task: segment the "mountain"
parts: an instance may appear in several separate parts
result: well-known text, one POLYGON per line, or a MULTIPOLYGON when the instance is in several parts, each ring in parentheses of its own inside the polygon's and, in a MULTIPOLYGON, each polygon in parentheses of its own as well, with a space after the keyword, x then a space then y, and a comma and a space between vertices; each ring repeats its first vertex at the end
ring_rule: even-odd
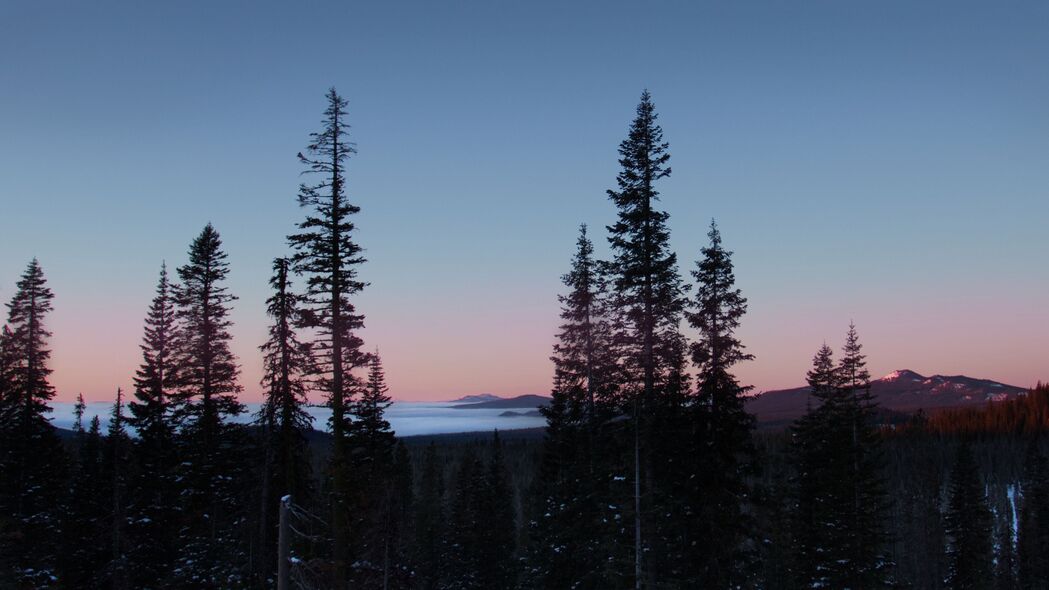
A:
MULTIPOLYGON (((882 409, 894 412, 913 413, 920 409, 928 411, 950 407, 979 406, 988 402, 1013 398, 1026 392, 1026 389, 987 380, 961 376, 951 376, 935 375, 927 378, 911 370, 896 370, 886 376, 871 382, 871 392, 882 409)), ((809 402, 809 387, 796 388, 766 392, 747 400, 747 409, 756 415, 760 423, 786 423, 803 415, 809 402)))
POLYGON ((500 409, 521 408, 534 409, 539 407, 548 405, 550 401, 549 397, 537 395, 523 395, 510 398, 498 398, 487 401, 457 405, 452 407, 456 409, 500 409))
POLYGON ((493 401, 502 399, 504 399, 494 394, 488 393, 480 393, 482 394, 467 395, 451 401, 450 403, 473 403, 493 401))

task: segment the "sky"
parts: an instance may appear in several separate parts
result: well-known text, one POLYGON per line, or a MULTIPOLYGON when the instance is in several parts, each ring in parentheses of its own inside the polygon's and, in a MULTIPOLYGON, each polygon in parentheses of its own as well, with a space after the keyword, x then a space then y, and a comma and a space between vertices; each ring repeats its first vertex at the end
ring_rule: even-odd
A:
POLYGON ((589 223, 600 256, 608 256, 605 228, 616 214, 604 191, 615 186, 617 153, 643 88, 651 91, 670 150, 673 173, 660 187, 682 273, 695 266, 710 220, 716 217, 750 308, 738 335, 757 359, 738 367, 739 378, 761 390, 799 385, 822 342, 840 349, 849 321, 855 321, 875 376, 905 367, 926 374, 964 374, 1026 386, 1049 376, 1049 2, 1007 2, 458 2, 0 2, 0 300, 8 301, 27 262, 37 256, 55 294, 51 328, 56 399, 105 400, 132 384, 143 320, 163 260, 173 269, 185 262, 188 245, 208 221, 221 233, 231 266, 229 288, 236 295, 234 349, 243 366, 244 399, 257 399, 271 259, 289 253, 285 238, 304 214, 295 201, 301 168, 295 156, 320 124, 325 91, 333 85, 347 100, 357 153, 348 166, 348 194, 361 207, 356 238, 367 252, 360 276, 370 284, 354 302, 367 317, 363 338, 381 352, 395 399, 435 400, 482 392, 510 395, 549 391, 561 276, 569 266, 579 223, 589 223))

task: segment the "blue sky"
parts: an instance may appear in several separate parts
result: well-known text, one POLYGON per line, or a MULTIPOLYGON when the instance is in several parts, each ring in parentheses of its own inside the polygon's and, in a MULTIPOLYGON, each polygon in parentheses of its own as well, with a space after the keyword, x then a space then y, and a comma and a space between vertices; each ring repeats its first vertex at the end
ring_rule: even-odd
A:
POLYGON ((223 235, 233 268, 229 285, 238 296, 235 331, 247 395, 255 395, 260 363, 254 350, 264 337, 263 303, 271 258, 286 253, 285 238, 302 215, 294 199, 301 169, 295 157, 319 122, 325 89, 334 85, 350 102, 352 134, 360 152, 350 165, 349 193, 361 206, 359 239, 370 258, 361 275, 372 284, 357 302, 367 318, 366 340, 382 349, 395 396, 417 399, 481 392, 532 393, 547 391, 560 285, 580 222, 588 222, 603 253, 604 227, 615 215, 603 192, 615 184, 616 153, 642 88, 651 89, 672 154, 673 176, 661 186, 683 272, 695 263, 710 217, 716 217, 736 260, 738 280, 752 306, 740 335, 758 358, 739 374, 762 389, 799 384, 813 352, 825 340, 838 347, 850 319, 856 320, 876 374, 904 367, 927 373, 963 373, 1026 385, 1045 377, 1049 334, 1049 236, 1049 3, 1033 2, 746 2, 578 3, 442 2, 2 3, 0 10, 0 296, 6 301, 25 262, 37 255, 56 292, 54 379, 64 400, 79 391, 100 399, 130 382, 144 313, 161 259, 181 265, 189 241, 210 220, 223 235))

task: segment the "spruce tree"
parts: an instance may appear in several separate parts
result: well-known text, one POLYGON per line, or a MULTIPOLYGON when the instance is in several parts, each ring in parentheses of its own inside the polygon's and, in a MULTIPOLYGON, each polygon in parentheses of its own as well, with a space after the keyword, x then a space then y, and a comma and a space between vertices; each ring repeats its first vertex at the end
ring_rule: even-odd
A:
POLYGON ((663 137, 651 96, 646 90, 642 95, 628 137, 619 146, 621 169, 617 176, 617 189, 607 191, 618 210, 618 220, 608 228, 613 258, 605 267, 611 283, 615 333, 613 346, 625 381, 620 411, 634 415, 632 461, 633 481, 632 540, 622 539, 619 545, 633 548, 632 579, 639 589, 645 579, 643 555, 660 555, 663 549, 650 547, 662 535, 657 531, 646 540, 643 532, 646 515, 664 502, 653 466, 655 455, 653 441, 664 435, 656 418, 668 404, 681 397, 685 349, 679 329, 685 302, 685 290, 678 272, 676 255, 670 250, 667 222, 669 215, 656 207, 659 195, 657 183, 671 174, 669 147, 663 137))
POLYGON ((539 473, 533 498, 526 580, 535 587, 564 587, 599 584, 600 574, 605 566, 605 554, 599 549, 601 538, 613 534, 602 524, 600 504, 609 491, 600 484, 607 480, 597 475, 600 467, 597 449, 606 433, 598 427, 614 415, 615 372, 609 355, 610 333, 604 306, 604 290, 585 225, 581 226, 571 270, 561 278, 568 292, 559 296, 562 321, 551 359, 555 367, 551 404, 540 409, 547 422, 539 473))
POLYGON ((64 588, 86 588, 101 587, 106 579, 106 565, 110 562, 112 543, 110 514, 112 506, 106 472, 107 456, 98 415, 92 417, 88 429, 77 431, 75 459, 72 466, 67 504, 61 519, 62 534, 58 537, 61 557, 58 566, 58 577, 64 588))
POLYGON ((792 434, 798 474, 795 531, 797 578, 803 587, 884 588, 891 583, 890 564, 885 554, 887 539, 885 520, 889 505, 883 470, 880 433, 875 422, 875 405, 869 393, 869 377, 855 327, 850 325, 842 361, 836 366, 832 366, 832 353, 825 344, 818 353, 808 377, 812 396, 808 413, 794 425, 792 434))
MULTIPOLYGON (((688 522, 680 540, 680 561, 675 565, 689 585, 708 587, 729 587, 742 583, 748 551, 746 547, 753 524, 748 517, 747 503, 751 493, 747 478, 754 470, 755 451, 751 438, 755 418, 744 409, 744 396, 752 388, 740 384, 731 371, 737 363, 753 359, 735 334, 748 303, 735 284, 731 253, 722 247, 720 231, 712 220, 708 237, 710 241, 692 274, 697 282, 696 299, 687 316, 689 323, 699 334, 691 349, 692 362, 697 369, 697 389, 693 411, 698 429, 688 449, 675 464, 666 478, 679 478, 682 484, 673 495, 686 503, 668 518, 679 523, 688 522)), ((664 452, 671 455, 676 449, 668 448, 664 452)))
POLYGON ((127 510, 126 499, 130 441, 125 424, 123 392, 118 388, 110 418, 106 440, 108 448, 106 454, 106 464, 111 498, 109 516, 109 542, 110 552, 106 575, 112 588, 116 590, 129 588, 130 567, 127 553, 129 548, 126 529, 127 519, 127 510))
POLYGON ((178 338, 175 356, 181 424, 181 473, 182 524, 179 542, 180 549, 174 571, 174 584, 187 585, 199 584, 201 580, 221 580, 227 587, 236 587, 243 583, 243 544, 232 524, 239 520, 240 495, 247 492, 237 482, 242 463, 236 455, 239 430, 226 421, 244 409, 235 396, 242 390, 237 381, 239 367, 230 347, 230 305, 236 299, 224 284, 230 268, 218 233, 209 223, 190 246, 188 263, 178 268, 180 283, 176 291, 178 338))
POLYGON ((843 447, 848 452, 849 474, 841 474, 848 484, 851 497, 851 508, 847 502, 844 506, 847 515, 844 521, 848 534, 843 544, 849 583, 855 587, 874 587, 889 584, 891 564, 885 552, 888 539, 885 523, 889 502, 885 479, 881 437, 876 422, 876 404, 871 394, 869 373, 855 326, 851 321, 838 370, 846 414, 845 424, 851 429, 849 440, 843 447))
POLYGON ((348 200, 345 183, 345 162, 357 150, 348 140, 347 103, 332 87, 326 95, 327 105, 322 122, 322 130, 311 134, 305 156, 300 152, 299 159, 308 172, 320 178, 316 184, 301 184, 299 192, 299 205, 309 210, 305 220, 298 225, 300 232, 289 236, 289 242, 296 252, 293 259, 295 271, 307 276, 308 325, 317 331, 318 336, 313 348, 318 375, 317 386, 327 394, 332 413, 330 426, 333 437, 333 446, 330 464, 330 482, 333 525, 334 585, 344 584, 345 570, 349 558, 347 547, 349 516, 346 503, 347 499, 350 423, 349 408, 352 394, 358 385, 351 371, 367 362, 367 355, 361 351, 362 341, 355 332, 363 327, 363 317, 349 300, 366 286, 358 277, 357 267, 364 262, 361 247, 354 241, 352 216, 359 212, 359 208, 348 200))
POLYGON ((948 566, 947 587, 953 590, 973 590, 991 588, 994 583, 992 532, 993 516, 988 506, 978 466, 967 443, 963 443, 959 448, 950 480, 948 508, 945 518, 948 541, 948 566))
POLYGON ((832 520, 836 517, 830 509, 835 503, 829 499, 835 490, 828 487, 828 477, 834 477, 832 460, 834 427, 840 420, 841 409, 838 371, 833 359, 833 351, 825 342, 814 357, 812 369, 806 374, 810 395, 806 414, 791 426, 792 449, 796 475, 794 482, 794 508, 792 512, 792 522, 795 570, 792 575, 801 587, 825 584, 825 572, 832 568, 824 531, 833 530, 840 524, 832 520))
POLYGON ((289 276, 290 262, 284 258, 276 258, 270 283, 273 293, 267 300, 267 313, 272 320, 267 341, 260 348, 265 369, 261 384, 266 390, 265 399, 258 417, 264 440, 263 465, 259 544, 263 549, 258 551, 257 570, 263 573, 270 572, 276 562, 275 526, 280 498, 289 494, 298 505, 308 505, 312 494, 310 458, 306 435, 312 428, 312 418, 306 411, 306 378, 312 369, 309 346, 298 339, 295 328, 302 323, 302 296, 292 292, 289 276))
POLYGON ((176 321, 173 287, 169 281, 166 264, 162 264, 156 290, 146 315, 141 349, 142 361, 134 377, 134 397, 128 405, 130 413, 126 421, 135 431, 138 438, 131 444, 136 466, 129 491, 128 506, 129 522, 128 527, 131 585, 136 586, 146 585, 159 578, 169 569, 174 548, 177 517, 175 422, 177 409, 175 399, 177 380, 175 372, 176 321))
POLYGON ((57 559, 54 541, 58 535, 59 484, 64 466, 63 451, 54 429, 46 415, 51 409, 48 403, 56 393, 48 380, 50 375, 48 339, 52 336, 45 324, 46 316, 51 312, 53 296, 37 260, 33 258, 17 283, 15 295, 7 305, 8 315, 2 344, 5 368, 3 408, 6 415, 0 426, 0 512, 11 517, 0 552, 6 555, 16 571, 4 575, 14 577, 22 588, 47 587, 51 584, 57 559))
POLYGON ((355 418, 350 427, 350 438, 353 449, 352 458, 353 478, 346 489, 350 492, 348 500, 353 519, 350 533, 351 543, 357 567, 352 577, 353 582, 360 586, 374 585, 384 574, 381 564, 387 562, 388 537, 387 522, 389 508, 394 499, 390 496, 394 476, 393 463, 396 440, 384 413, 391 404, 380 356, 377 349, 370 357, 367 379, 361 391, 350 407, 351 414, 355 418))

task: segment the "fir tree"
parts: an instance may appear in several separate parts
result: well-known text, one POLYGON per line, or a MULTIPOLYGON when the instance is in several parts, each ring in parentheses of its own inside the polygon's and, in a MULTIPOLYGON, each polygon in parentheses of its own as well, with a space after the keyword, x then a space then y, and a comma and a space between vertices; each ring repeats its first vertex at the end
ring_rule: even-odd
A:
POLYGON ((299 224, 300 233, 289 236, 289 242, 296 251, 293 261, 296 273, 307 275, 308 325, 317 330, 318 338, 313 348, 319 378, 317 385, 327 394, 332 413, 330 425, 333 438, 333 448, 330 464, 333 519, 334 584, 343 584, 348 557, 347 548, 348 513, 345 496, 350 475, 345 471, 348 460, 350 427, 349 414, 350 399, 357 386, 351 370, 366 363, 367 357, 361 350, 362 340, 354 333, 363 327, 363 317, 349 300, 366 286, 357 277, 357 267, 364 262, 361 247, 354 242, 352 216, 359 212, 359 208, 348 200, 345 184, 345 162, 356 150, 348 140, 347 103, 332 87, 326 96, 327 104, 320 132, 312 133, 305 155, 299 153, 299 159, 308 173, 317 175, 320 180, 315 184, 302 184, 299 193, 299 205, 310 210, 305 220, 299 224))
POLYGON ((796 471, 794 508, 792 512, 795 576, 800 586, 810 586, 824 583, 824 574, 831 566, 825 562, 828 553, 824 547, 823 531, 835 528, 829 508, 834 504, 826 495, 832 491, 826 487, 828 472, 833 476, 831 459, 833 427, 838 422, 841 409, 838 371, 833 359, 833 351, 825 342, 813 358, 813 367, 807 374, 810 397, 806 414, 792 425, 791 434, 796 471))
POLYGON ((274 261, 270 284, 274 291, 267 301, 267 313, 272 320, 267 341, 261 347, 265 370, 261 383, 267 389, 264 403, 258 418, 264 437, 264 459, 261 496, 260 532, 259 543, 264 549, 259 551, 257 571, 270 572, 276 562, 274 528, 280 498, 290 494, 299 505, 308 505, 312 493, 309 452, 305 434, 312 429, 312 418, 306 411, 306 376, 312 371, 309 346, 299 341, 295 327, 300 325, 302 297, 292 291, 289 276, 289 261, 282 257, 274 261))
POLYGON ((126 506, 127 470, 129 458, 130 441, 125 425, 123 391, 118 388, 110 419, 106 440, 108 448, 106 464, 111 495, 109 519, 109 541, 110 550, 109 561, 106 573, 112 588, 116 590, 129 587, 128 539, 126 533, 127 511, 126 506))
POLYGON ((243 410, 236 396, 241 389, 237 382, 239 368, 230 348, 230 304, 236 299, 224 284, 230 268, 218 233, 209 223, 191 244, 188 263, 178 268, 180 283, 176 291, 178 338, 175 356, 181 419, 181 489, 183 525, 180 531, 180 548, 173 574, 174 585, 196 585, 202 580, 221 580, 226 587, 236 587, 243 583, 243 546, 237 530, 230 524, 239 520, 240 495, 247 492, 235 482, 242 463, 236 455, 238 430, 225 420, 243 410))
POLYGON ((956 461, 951 474, 948 509, 945 518, 948 541, 948 569, 947 586, 953 590, 991 588, 994 582, 992 535, 993 516, 988 506, 978 467, 969 446, 963 442, 958 451, 956 461))
POLYGON ((551 405, 539 409, 548 421, 532 510, 535 515, 530 525, 530 537, 526 579, 536 587, 566 587, 597 584, 605 561, 598 539, 612 533, 603 527, 597 507, 600 499, 609 493, 599 485, 604 479, 596 476, 598 458, 594 448, 606 434, 597 427, 611 417, 614 410, 614 371, 609 354, 609 325, 604 313, 603 286, 593 258, 593 247, 582 224, 571 269, 561 278, 569 292, 559 297, 562 321, 551 359, 555 367, 551 405))
POLYGON ((875 405, 869 394, 869 379, 862 350, 854 326, 850 325, 842 360, 835 368, 830 350, 825 344, 817 354, 808 377, 811 393, 816 404, 792 429, 798 470, 795 536, 797 547, 797 576, 802 587, 883 588, 890 583, 889 564, 885 554, 887 534, 884 528, 888 502, 882 462, 880 433, 875 422, 875 405))
MULTIPOLYGON (((633 575, 635 587, 640 588, 644 580, 642 557, 646 552, 646 542, 642 532, 646 513, 663 502, 655 477, 653 441, 662 435, 656 417, 662 413, 664 406, 680 399, 685 392, 683 387, 685 346, 678 328, 685 303, 685 288, 678 273, 676 256, 669 248, 668 214, 655 208, 659 193, 655 184, 670 175, 668 144, 664 141, 650 93, 644 91, 628 136, 619 146, 621 170, 617 176, 617 189, 607 191, 618 210, 618 220, 608 228, 613 258, 605 268, 611 282, 615 332, 613 346, 625 379, 622 411, 633 413, 633 537, 633 575), (642 497, 654 506, 643 506, 642 497)), ((656 547, 649 554, 659 554, 663 551, 656 547)), ((650 540, 660 537, 658 531, 650 540)))
POLYGON ((51 335, 44 322, 52 307, 52 295, 37 259, 32 259, 16 286, 16 293, 7 305, 8 316, 2 343, 4 382, 3 400, 4 420, 0 425, 0 512, 11 517, 10 528, 3 536, 5 545, 0 548, 17 570, 12 574, 22 588, 48 587, 52 582, 56 560, 54 540, 59 535, 56 509, 64 455, 54 429, 45 414, 51 409, 48 403, 56 393, 48 380, 50 375, 48 340, 51 335))
POLYGON ((176 378, 174 357, 177 338, 173 287, 169 281, 166 264, 162 264, 157 287, 146 316, 143 339, 140 345, 142 361, 134 377, 134 397, 128 405, 130 413, 126 421, 138 434, 131 451, 137 467, 133 474, 128 499, 128 538, 131 584, 136 586, 146 585, 159 578, 169 569, 174 548, 174 533, 177 529, 175 508, 177 504, 175 477, 176 456, 175 451, 176 378))
POLYGON ((351 423, 350 439, 353 447, 352 464, 354 476, 347 489, 351 492, 348 499, 353 516, 351 539, 357 566, 352 579, 357 586, 372 586, 387 573, 381 564, 386 563, 390 530, 386 530, 390 507, 395 499, 390 495, 394 474, 393 456, 396 440, 384 413, 391 403, 380 356, 377 350, 370 357, 368 376, 363 389, 350 408, 355 420, 351 423))
MULTIPOLYGON (((674 495, 685 501, 680 514, 671 513, 670 519, 691 524, 682 534, 680 562, 674 565, 689 584, 707 587, 729 587, 742 583, 741 574, 745 570, 747 537, 754 525, 747 516, 746 504, 751 493, 746 477, 753 472, 755 453, 751 438, 755 418, 744 409, 744 395, 752 388, 740 384, 730 370, 738 363, 753 359, 736 336, 747 302, 735 284, 731 254, 722 247, 720 233, 713 221, 708 235, 710 243, 693 273, 698 285, 693 309, 687 315, 690 324, 700 334, 691 347, 692 361, 698 371, 694 422, 700 426, 690 450, 666 477, 681 477, 682 485, 674 495)), ((673 453, 675 449, 669 447, 664 453, 673 453)))
POLYGON ((888 584, 890 563, 885 553, 888 538, 884 522, 889 507, 884 474, 881 439, 876 422, 876 404, 870 392, 870 377, 854 323, 850 322, 842 357, 837 370, 845 403, 846 419, 842 422, 851 428, 851 438, 842 448, 847 449, 850 474, 839 474, 848 485, 848 490, 851 494, 851 508, 845 503, 846 515, 844 521, 848 534, 843 544, 848 572, 847 580, 854 587, 874 587, 888 584))
POLYGON ((61 549, 57 576, 65 588, 94 588, 103 586, 105 568, 111 557, 112 540, 109 516, 112 507, 111 498, 107 493, 106 452, 98 415, 92 417, 87 430, 80 429, 77 434, 75 460, 72 467, 67 506, 61 520, 61 534, 58 545, 61 549))

